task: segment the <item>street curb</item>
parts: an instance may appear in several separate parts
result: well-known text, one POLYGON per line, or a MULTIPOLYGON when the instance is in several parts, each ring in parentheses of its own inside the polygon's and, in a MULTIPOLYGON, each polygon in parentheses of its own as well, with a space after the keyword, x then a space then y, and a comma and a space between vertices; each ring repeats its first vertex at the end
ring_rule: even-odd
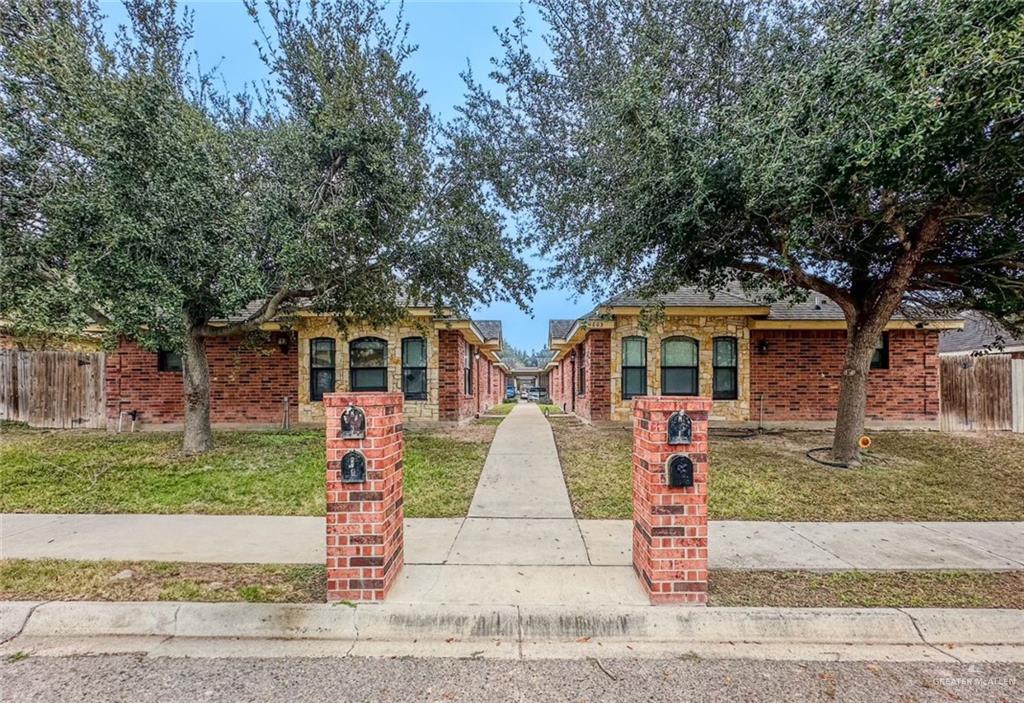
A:
POLYGON ((466 641, 573 642, 592 638, 617 642, 706 643, 756 642, 782 644, 841 643, 851 645, 1024 645, 1024 610, 776 608, 710 608, 615 606, 583 609, 552 607, 478 606, 395 603, 351 606, 347 604, 275 604, 159 602, 0 602, 0 632, 4 637, 67 638, 123 636, 150 637, 366 641, 466 641))

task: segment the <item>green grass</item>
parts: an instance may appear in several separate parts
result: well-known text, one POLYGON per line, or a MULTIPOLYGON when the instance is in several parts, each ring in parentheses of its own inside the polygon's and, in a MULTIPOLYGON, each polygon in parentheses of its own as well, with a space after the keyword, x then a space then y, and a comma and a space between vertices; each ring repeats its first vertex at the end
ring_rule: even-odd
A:
MULTIPOLYGON (((414 435, 407 438, 405 459, 404 508, 407 517, 460 517, 467 514, 491 442, 467 442, 447 436, 414 435)), ((479 428, 491 427, 493 432, 493 426, 484 425, 479 428)))
POLYGON ((548 403, 550 404, 541 404, 538 406, 544 414, 563 414, 564 412, 561 406, 548 403))
MULTIPOLYGON (((0 600, 51 600, 249 602, 323 602, 325 598, 326 573, 323 565, 198 564, 174 562, 83 561, 65 560, 0 560, 0 600)), ((1024 608, 1024 572, 844 572, 756 571, 712 570, 709 575, 710 604, 718 606, 838 607, 891 607, 1024 608)))
POLYGON ((487 414, 496 415, 506 415, 510 413, 513 408, 518 404, 514 402, 505 402, 494 406, 487 411, 487 414))
MULTIPOLYGON (((0 512, 323 515, 325 510, 323 433, 318 431, 216 432, 214 450, 196 457, 180 454, 180 433, 113 434, 102 432, 39 431, 7 428, 0 437, 0 512)), ((453 517, 466 515, 495 428, 471 426, 443 432, 407 432, 405 462, 405 514, 410 517, 453 517)))
MULTIPOLYGON (((712 519, 821 521, 934 520, 1024 520, 1024 436, 1005 433, 948 435, 925 431, 878 432, 861 468, 847 470, 826 468, 806 458, 805 450, 828 445, 831 435, 824 432, 788 432, 743 439, 712 436, 710 447, 709 514, 712 519)), ((595 428, 567 419, 553 419, 552 423, 574 510, 579 518, 628 518, 631 514, 631 433, 623 427, 595 428)))

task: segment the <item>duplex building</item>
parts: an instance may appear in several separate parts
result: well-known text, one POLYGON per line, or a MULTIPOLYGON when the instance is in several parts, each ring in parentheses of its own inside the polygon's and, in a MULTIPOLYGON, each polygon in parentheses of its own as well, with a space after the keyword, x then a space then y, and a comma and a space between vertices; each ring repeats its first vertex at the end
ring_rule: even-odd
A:
MULTIPOLYGON (((846 335, 843 313, 835 303, 815 293, 800 303, 767 303, 734 287, 715 294, 684 287, 656 299, 656 316, 642 314, 652 303, 627 295, 616 296, 582 319, 549 321, 549 347, 555 351, 547 367, 551 400, 586 420, 629 421, 633 398, 644 395, 700 395, 714 398, 712 419, 735 421, 830 421, 835 420, 846 335)), ((868 385, 868 417, 884 421, 936 422, 940 403, 938 351, 940 331, 964 326, 960 319, 914 320, 898 314, 887 326, 874 351, 868 385)))
MULTIPOLYGON (((356 324, 341 330, 330 317, 302 312, 265 325, 258 333, 207 340, 211 379, 211 420, 221 424, 280 424, 286 413, 291 422, 318 423, 323 422, 323 395, 335 391, 401 391, 405 397, 405 417, 412 421, 462 422, 486 410, 503 399, 508 369, 498 356, 501 349, 501 322, 433 315, 432 309, 409 307, 401 322, 383 328, 356 324)), ((115 421, 123 413, 135 412, 145 424, 182 423, 184 410, 180 356, 168 351, 150 352, 127 340, 105 356, 105 393, 108 422, 115 421)))

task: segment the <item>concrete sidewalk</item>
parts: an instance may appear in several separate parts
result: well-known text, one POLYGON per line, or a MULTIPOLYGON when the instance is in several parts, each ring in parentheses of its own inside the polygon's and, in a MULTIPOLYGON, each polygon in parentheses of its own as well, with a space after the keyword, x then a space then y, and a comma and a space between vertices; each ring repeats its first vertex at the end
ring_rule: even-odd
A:
MULTIPOLYGON (((453 518, 406 520, 405 566, 390 598, 410 602, 521 604, 647 603, 631 569, 630 522, 547 518, 453 518)), ((759 570, 923 570, 927 569, 1024 570, 1024 523, 786 523, 729 521, 710 523, 710 567, 759 570)), ((174 515, 62 515, 0 514, 0 557, 184 561, 218 563, 322 563, 324 559, 324 522, 315 517, 174 515)))
POLYGON ((129 603, 71 602, 0 602, 0 657, 22 652, 35 656, 134 652, 154 656, 388 656, 475 657, 517 659, 672 656, 690 653, 701 658, 745 658, 819 660, 888 660, 949 662, 1024 661, 1024 610, 715 608, 602 606, 591 608, 378 604, 368 605, 135 602, 129 603))

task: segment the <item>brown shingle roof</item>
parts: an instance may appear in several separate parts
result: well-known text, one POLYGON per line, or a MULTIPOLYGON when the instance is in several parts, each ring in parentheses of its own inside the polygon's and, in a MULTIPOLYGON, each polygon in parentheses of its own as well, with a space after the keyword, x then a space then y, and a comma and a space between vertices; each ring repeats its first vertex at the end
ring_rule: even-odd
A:
POLYGON ((502 330, 502 323, 498 320, 473 320, 473 322, 486 340, 501 340, 502 330))
POLYGON ((963 330, 947 330, 942 332, 939 339, 939 353, 953 353, 985 350, 993 347, 998 339, 1004 348, 1024 346, 1024 339, 1014 338, 1006 329, 990 320, 979 312, 973 310, 963 313, 964 323, 963 330))

